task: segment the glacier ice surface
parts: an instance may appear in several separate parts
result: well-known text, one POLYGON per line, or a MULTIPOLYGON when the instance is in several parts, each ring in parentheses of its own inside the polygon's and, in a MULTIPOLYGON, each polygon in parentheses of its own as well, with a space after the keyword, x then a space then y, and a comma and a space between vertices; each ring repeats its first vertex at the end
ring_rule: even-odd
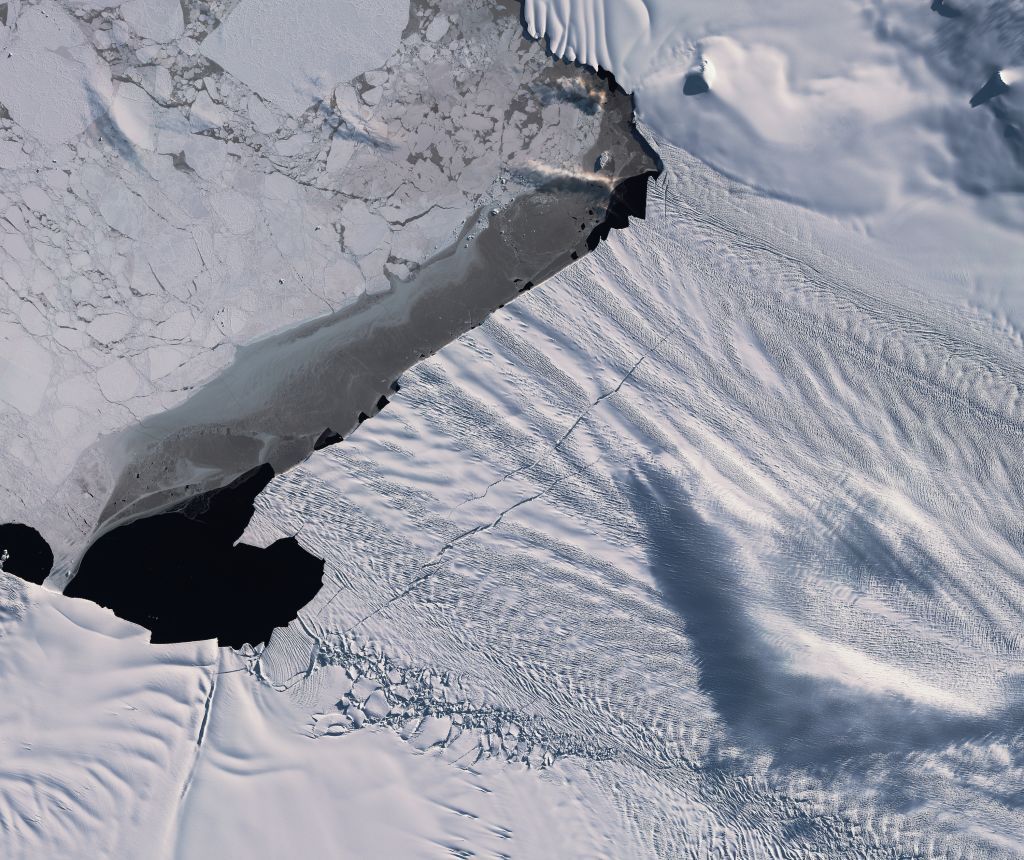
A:
MULTIPOLYGON (((1015 785, 1024 756, 1020 728, 1020 449, 1024 428, 1016 385, 1020 351, 1013 311, 967 300, 958 274, 909 265, 900 249, 801 206, 749 193, 680 148, 658 141, 667 170, 652 191, 648 216, 405 375, 391 407, 346 440, 270 483, 244 538, 260 545, 299 528, 302 546, 326 559, 324 590, 257 658, 266 681, 297 692, 327 669, 366 659, 382 682, 394 664, 457 678, 457 691, 435 699, 438 713, 494 711, 518 731, 467 739, 471 758, 571 762, 593 776, 599 802, 613 804, 621 830, 615 856, 708 857, 719 851, 745 857, 1016 856, 1024 831, 1015 785)), ((325 739, 350 731, 348 686, 324 674, 323 685, 339 690, 338 715, 318 723, 325 739)), ((393 725, 416 743, 405 712, 369 719, 361 708, 359 726, 393 725)), ((405 690, 385 682, 387 700, 404 709, 405 690)))

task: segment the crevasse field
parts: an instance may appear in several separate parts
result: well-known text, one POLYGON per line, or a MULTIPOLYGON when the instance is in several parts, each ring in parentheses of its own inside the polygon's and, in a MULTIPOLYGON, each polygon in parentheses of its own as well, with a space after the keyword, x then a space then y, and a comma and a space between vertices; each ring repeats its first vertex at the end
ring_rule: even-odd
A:
MULTIPOLYGON (((150 645, 147 632, 92 604, 4 576, 0 582, 0 854, 13 857, 144 857, 837 858, 1006 858, 1024 855, 1024 582, 1024 403, 1024 239, 1024 78, 1024 4, 1016 2, 709 2, 698 0, 523 0, 523 25, 558 58, 608 70, 635 99, 638 129, 664 162, 640 219, 405 373, 391 403, 350 436, 279 476, 260 495, 242 541, 260 547, 289 535, 326 564, 323 589, 263 646, 219 649, 215 642, 150 645)), ((258 62, 237 74, 270 77, 280 104, 302 103, 307 73, 272 75, 258 62)))

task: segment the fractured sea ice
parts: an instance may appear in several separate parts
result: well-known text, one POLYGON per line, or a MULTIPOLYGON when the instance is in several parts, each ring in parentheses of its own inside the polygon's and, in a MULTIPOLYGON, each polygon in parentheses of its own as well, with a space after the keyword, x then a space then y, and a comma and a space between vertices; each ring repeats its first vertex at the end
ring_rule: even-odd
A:
MULTIPOLYGON (((581 232, 601 221, 614 180, 649 168, 652 160, 629 129, 630 100, 578 70, 557 66, 523 35, 517 10, 481 0, 442 8, 434 0, 388 3, 338 2, 295 10, 259 0, 228 4, 77 2, 9 5, 0 63, 42 63, 47 68, 0 75, 0 214, 0 271, 8 288, 0 337, 0 460, 11 491, 0 498, 0 520, 28 523, 45 535, 65 580, 96 532, 111 526, 124 507, 130 519, 216 488, 264 461, 282 469, 307 454, 326 425, 341 433, 389 387, 386 371, 370 366, 375 390, 367 403, 341 409, 347 372, 334 364, 321 383, 308 368, 292 374, 281 358, 271 362, 275 374, 234 386, 213 411, 237 403, 234 415, 203 414, 190 399, 237 366, 254 363, 245 353, 261 342, 373 310, 364 330, 404 317, 423 287, 455 279, 481 302, 460 321, 465 327, 506 299, 482 297, 505 277, 521 286, 570 261, 581 232), (602 149, 618 154, 603 179, 562 195, 554 182, 562 171, 589 168, 602 149), (202 436, 165 449, 167 438, 183 432, 202 436), (236 435, 236 449, 227 456, 223 419, 236 435), (311 400, 328 416, 318 427, 308 412, 311 400), (46 113, 38 107, 60 101, 67 109, 46 113)), ((438 343, 408 335, 410 357, 392 375, 455 334, 453 330, 438 343)))

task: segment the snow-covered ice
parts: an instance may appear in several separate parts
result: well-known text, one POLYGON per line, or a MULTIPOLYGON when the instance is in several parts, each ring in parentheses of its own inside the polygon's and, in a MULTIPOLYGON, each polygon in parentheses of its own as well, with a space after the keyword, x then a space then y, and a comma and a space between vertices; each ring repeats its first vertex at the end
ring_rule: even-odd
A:
POLYGON ((980 242, 978 231, 1010 239, 1024 224, 1019 190, 1024 173, 1016 129, 1024 119, 1020 101, 1003 97, 988 111, 972 111, 971 97, 995 71, 1021 65, 1022 14, 1018 5, 995 2, 950 3, 960 14, 937 14, 942 5, 908 0, 818 2, 787 0, 772 3, 701 0, 524 0, 524 16, 531 33, 545 38, 555 55, 612 71, 623 86, 635 94, 638 113, 658 138, 673 142, 759 193, 791 200, 857 224, 859 228, 948 257, 948 236, 962 242, 980 242), (702 62, 714 68, 714 83, 705 93, 686 94, 686 76, 702 62))
POLYGON ((201 43, 203 53, 231 74, 284 110, 298 117, 317 100, 328 99, 336 85, 383 66, 398 48, 409 18, 409 0, 305 0, 299 14, 290 0, 242 0, 223 24, 201 43))
POLYGON ((293 699, 256 682, 235 655, 225 652, 200 761, 180 811, 180 826, 172 856, 184 860, 246 856, 254 858, 292 856, 392 857, 511 856, 550 858, 607 856, 615 850, 615 824, 612 809, 595 809, 586 798, 592 787, 586 775, 570 767, 539 777, 524 768, 509 768, 490 761, 474 767, 454 765, 440 750, 420 755, 428 744, 407 744, 392 730, 369 726, 334 738, 309 732, 309 715, 293 699))
MULTIPOLYGON (((1011 858, 1024 847, 1022 687, 1024 359, 1022 5, 978 0, 778 0, 523 0, 523 22, 557 57, 608 70, 634 95, 642 130, 666 163, 648 198, 648 215, 406 373, 382 413, 268 485, 241 540, 262 547, 288 535, 325 562, 324 589, 264 646, 160 645, 100 608, 0 575, 0 853, 8 857, 422 856, 744 858, 1011 858)), ((345 328, 298 329, 286 353, 247 351, 241 370, 230 359, 271 333, 404 282, 443 249, 459 248, 479 212, 498 219, 540 181, 608 185, 609 152, 581 164, 599 138, 603 98, 590 77, 521 42, 519 22, 504 3, 310 1, 306 15, 274 0, 177 4, 168 0, 11 0, 0 33, 0 267, 8 298, 0 316, 2 514, 52 527, 65 558, 91 530, 118 476, 90 444, 104 433, 110 446, 191 415, 244 415, 267 390, 253 381, 316 367, 311 346, 345 328)))
POLYGON ((459 851, 503 853, 513 846, 515 854, 528 857, 607 856, 617 842, 613 810, 593 807, 588 776, 569 765, 540 777, 526 770, 486 761, 474 768, 455 762, 445 746, 423 754, 388 728, 371 728, 342 737, 325 737, 311 729, 307 702, 272 689, 249 672, 245 659, 210 642, 153 647, 145 631, 86 601, 68 599, 0 572, 0 663, 5 693, 0 704, 0 845, 9 860, 124 858, 276 857, 318 853, 333 856, 446 857, 459 851))
POLYGON ((0 675, 3 685, 0 715, 0 851, 10 860, 37 860, 44 857, 97 858, 150 857, 174 836, 178 801, 196 759, 196 741, 218 660, 215 642, 152 646, 147 632, 86 601, 72 600, 0 572, 0 675))
MULTIPOLYGON (((586 769, 633 834, 615 856, 758 857, 1016 856, 1024 826, 1015 788, 1024 751, 1020 730, 1021 492, 1018 316, 1010 305, 988 305, 953 273, 915 266, 884 242, 797 205, 751 195, 686 152, 661 142, 667 172, 653 190, 648 216, 405 376, 395 403, 351 438, 269 485, 246 538, 260 544, 301 528, 300 542, 327 561, 323 593, 260 656, 266 679, 287 688, 303 683, 362 643, 397 661, 459 678, 459 701, 497 708, 530 727, 527 745, 586 769)), ((986 263, 996 271, 1015 260, 1005 250, 986 263)), ((476 744, 490 756, 496 742, 487 735, 476 744)))

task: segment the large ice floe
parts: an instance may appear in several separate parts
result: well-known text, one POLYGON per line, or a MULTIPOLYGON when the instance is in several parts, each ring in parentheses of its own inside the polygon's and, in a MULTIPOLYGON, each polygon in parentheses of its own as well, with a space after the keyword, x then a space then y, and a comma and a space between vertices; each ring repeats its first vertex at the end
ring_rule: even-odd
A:
POLYGON ((101 521, 120 522, 217 485, 261 456, 282 466, 304 456, 325 416, 370 418, 316 438, 317 452, 265 486, 235 550, 290 544, 323 563, 323 587, 292 621, 258 645, 158 644, 107 610, 0 573, 0 666, 5 687, 0 758, 0 843, 4 857, 231 856, 801 858, 1011 858, 1024 854, 1022 653, 1024 468, 1021 83, 1024 6, 975 0, 714 3, 703 0, 523 0, 523 24, 566 64, 521 45, 519 20, 500 4, 309 4, 340 34, 349 12, 381 19, 379 40, 339 57, 302 13, 259 0, 189 7, 138 0, 115 7, 8 3, 9 53, 68 106, 57 118, 37 115, 34 101, 5 93, 3 275, 12 297, 0 363, 7 515, 40 527, 66 564, 101 521), (609 70, 630 93, 664 170, 649 187, 647 212, 565 269, 559 206, 529 207, 542 176, 588 232, 591 194, 651 165, 618 136, 617 98, 574 62, 609 70), (357 370, 405 310, 451 312, 442 299, 479 296, 481 255, 531 278, 501 236, 545 257, 533 288, 492 314, 474 304, 456 341, 384 365, 402 377, 377 401, 388 375, 357 370), (183 350, 166 392, 139 376, 138 353, 117 346, 160 315, 113 320, 93 286, 123 277, 137 306, 178 286, 189 323, 137 348, 183 350), (421 300, 368 311, 297 324, 364 291, 393 297, 418 288, 421 300), (272 28, 300 52, 268 53, 272 28), (489 124, 465 103, 502 104, 489 124), (349 272, 350 294, 316 277, 349 272), (18 55, 18 46, 54 53, 53 64, 18 55), (221 247, 240 268, 214 268, 221 247), (425 91, 448 112, 421 111, 425 91), (95 384, 105 400, 72 399, 95 384))

